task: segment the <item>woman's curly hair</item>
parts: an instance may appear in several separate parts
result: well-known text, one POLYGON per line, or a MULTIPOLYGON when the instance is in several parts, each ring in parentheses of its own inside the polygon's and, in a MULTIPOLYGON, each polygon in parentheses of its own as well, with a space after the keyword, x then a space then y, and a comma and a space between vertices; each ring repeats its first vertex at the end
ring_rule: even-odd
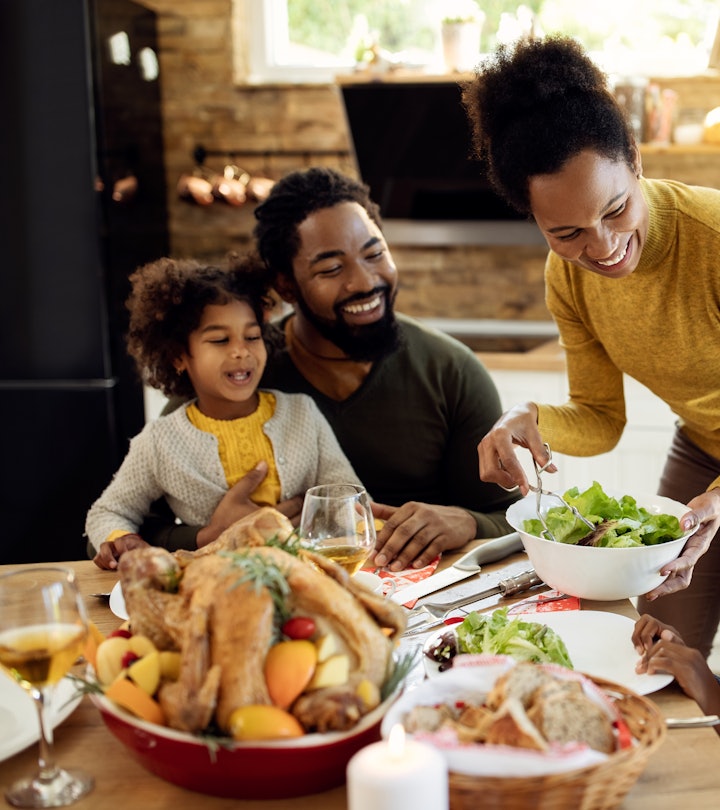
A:
POLYGON ((300 245, 298 226, 311 214, 319 210, 333 207, 341 202, 356 202, 366 210, 370 218, 383 230, 379 207, 371 198, 368 186, 333 169, 325 167, 314 167, 291 172, 275 184, 267 200, 255 209, 256 224, 253 232, 259 253, 266 264, 274 280, 279 274, 293 279, 293 262, 300 245))
POLYGON ((132 290, 126 304, 130 314, 127 347, 144 382, 170 396, 192 397, 195 393, 186 372, 178 375, 174 363, 188 348, 188 336, 199 326, 205 306, 230 303, 235 300, 245 301, 250 305, 264 332, 265 316, 272 303, 269 294, 269 278, 267 270, 257 256, 229 254, 226 267, 203 265, 194 260, 162 258, 139 268, 130 276, 132 290))
POLYGON ((462 86, 462 97, 472 128, 473 145, 477 154, 487 162, 489 179, 496 191, 521 213, 530 214, 529 179, 537 174, 549 174, 559 171, 567 161, 583 150, 591 149, 608 158, 626 162, 634 168, 635 144, 630 127, 621 108, 609 88, 606 76, 589 58, 580 44, 569 37, 551 36, 541 40, 523 40, 513 45, 502 46, 477 68, 475 78, 462 86))

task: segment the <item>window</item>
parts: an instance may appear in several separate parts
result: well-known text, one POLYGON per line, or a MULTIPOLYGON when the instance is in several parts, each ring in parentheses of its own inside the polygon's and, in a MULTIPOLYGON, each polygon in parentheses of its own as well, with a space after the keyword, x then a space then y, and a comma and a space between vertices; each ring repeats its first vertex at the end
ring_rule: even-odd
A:
POLYGON ((491 50, 501 41, 511 40, 530 27, 541 33, 562 32, 579 38, 608 72, 660 76, 672 69, 673 75, 702 73, 706 68, 718 25, 718 4, 712 0, 526 0, 525 4, 505 0, 399 0, 234 0, 236 75, 243 81, 332 82, 337 73, 346 73, 375 56, 385 65, 393 64, 435 72, 444 71, 440 32, 442 18, 463 16, 470 4, 483 19, 478 53, 491 50))

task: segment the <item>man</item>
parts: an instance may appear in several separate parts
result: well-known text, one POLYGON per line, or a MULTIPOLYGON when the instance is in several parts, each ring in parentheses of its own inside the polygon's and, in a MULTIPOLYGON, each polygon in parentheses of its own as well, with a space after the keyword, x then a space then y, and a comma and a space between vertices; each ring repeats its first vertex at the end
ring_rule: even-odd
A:
POLYGON ((397 271, 381 230, 380 213, 366 186, 331 169, 313 168, 289 174, 275 185, 267 201, 256 209, 256 238, 258 250, 273 275, 273 287, 295 310, 279 324, 281 348, 268 365, 261 385, 311 395, 332 426, 344 451, 375 501, 373 512, 387 523, 378 533, 375 563, 398 571, 411 564, 421 568, 443 550, 458 548, 473 538, 498 536, 511 530, 504 518, 505 509, 517 497, 478 480, 476 446, 501 413, 499 397, 490 376, 471 351, 456 341, 392 311, 398 287, 397 271))
MULTIPOLYGON (((378 532, 374 564, 396 570, 427 565, 440 552, 461 547, 471 539, 499 536, 512 530, 505 520, 505 510, 518 496, 479 479, 476 447, 502 413, 498 393, 486 369, 469 349, 457 341, 392 311, 398 287, 397 271, 381 230, 380 213, 366 186, 329 168, 315 168, 291 173, 277 183, 266 201, 256 209, 257 224, 254 233, 259 251, 273 277, 273 287, 294 311, 272 327, 269 341, 276 342, 260 386, 310 395, 328 420, 349 460, 374 500, 373 512, 386 523, 378 532)), ((212 520, 218 531, 254 507, 249 496, 267 472, 262 467, 248 475, 226 494, 212 520)), ((300 498, 276 505, 286 515, 297 520, 302 504, 300 498)), ((166 529, 176 536, 153 539, 162 545, 178 545, 183 529, 166 529)), ((194 548, 194 537, 180 544, 194 548)))

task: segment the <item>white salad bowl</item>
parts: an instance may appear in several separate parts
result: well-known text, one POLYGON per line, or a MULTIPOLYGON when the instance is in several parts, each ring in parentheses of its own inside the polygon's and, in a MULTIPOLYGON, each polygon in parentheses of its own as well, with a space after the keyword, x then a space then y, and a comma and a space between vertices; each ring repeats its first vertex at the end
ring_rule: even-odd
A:
MULTIPOLYGON (((637 547, 617 548, 581 546, 552 541, 529 533, 524 529, 524 521, 536 518, 536 494, 531 494, 511 505, 506 512, 507 521, 520 534, 526 552, 537 574, 548 586, 566 594, 589 600, 612 601, 643 595, 662 584, 666 577, 661 574, 662 568, 679 556, 693 530, 689 531, 680 538, 656 545, 637 547)), ((639 506, 652 513, 673 515, 680 518, 690 510, 686 505, 662 496, 621 492, 605 489, 607 494, 617 498, 627 494, 634 498, 639 506)), ((558 498, 542 495, 540 509, 544 515, 549 508, 559 506, 558 498)))

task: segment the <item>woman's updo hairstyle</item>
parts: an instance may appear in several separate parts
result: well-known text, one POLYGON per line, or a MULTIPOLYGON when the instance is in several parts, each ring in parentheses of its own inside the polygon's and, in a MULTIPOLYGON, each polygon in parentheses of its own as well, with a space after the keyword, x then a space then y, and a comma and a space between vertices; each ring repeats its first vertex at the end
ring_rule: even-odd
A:
POLYGON ((538 40, 525 40, 501 47, 476 69, 476 77, 462 87, 462 98, 470 121, 475 151, 488 167, 488 177, 495 190, 521 213, 530 214, 528 185, 531 176, 558 172, 567 161, 585 149, 591 149, 610 159, 626 161, 633 168, 636 156, 634 138, 622 110, 609 88, 606 76, 589 58, 579 43, 569 37, 553 36, 538 40))

